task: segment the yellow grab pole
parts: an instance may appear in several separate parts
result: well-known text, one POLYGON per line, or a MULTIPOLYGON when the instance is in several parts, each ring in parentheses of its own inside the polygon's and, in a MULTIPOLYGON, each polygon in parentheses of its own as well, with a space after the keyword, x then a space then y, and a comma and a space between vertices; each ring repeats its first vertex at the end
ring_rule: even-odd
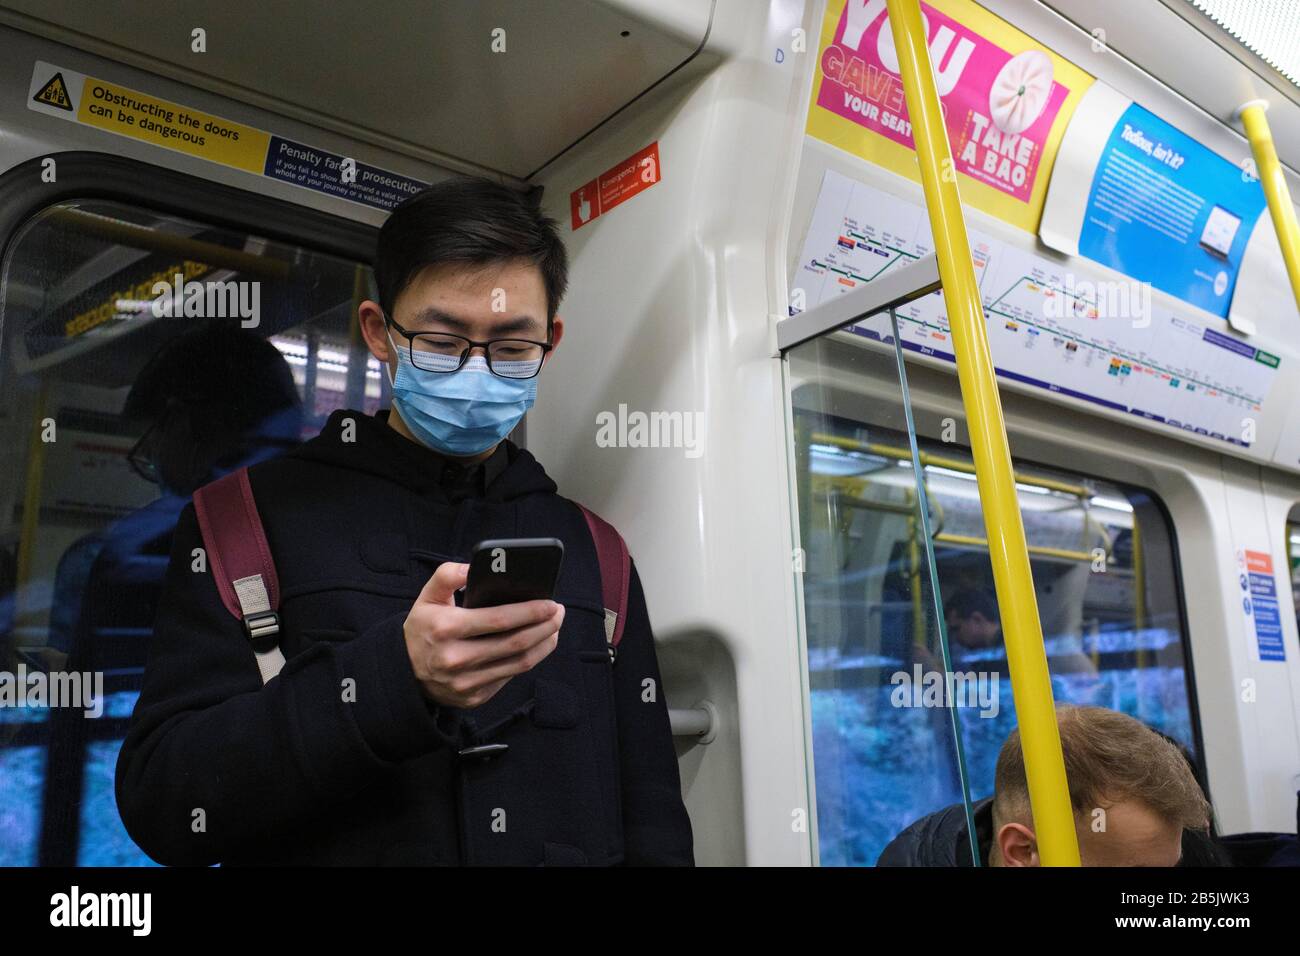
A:
POLYGON ((1263 100, 1252 100, 1242 105, 1237 112, 1242 122, 1253 153, 1259 179, 1263 187, 1297 306, 1300 309, 1300 229, 1281 165, 1279 161, 1265 112, 1268 104, 1263 100))
POLYGON ((1040 861, 1047 866, 1079 866, 1080 859, 1050 680, 1023 527, 992 359, 949 145, 931 65, 918 0, 887 0, 888 14, 898 56, 954 348, 1002 622, 1040 861))

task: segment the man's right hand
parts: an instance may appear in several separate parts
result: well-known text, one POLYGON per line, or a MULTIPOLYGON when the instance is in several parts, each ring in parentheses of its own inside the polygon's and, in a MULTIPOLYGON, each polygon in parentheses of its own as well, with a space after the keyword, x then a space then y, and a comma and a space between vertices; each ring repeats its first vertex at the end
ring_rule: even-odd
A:
POLYGON ((565 606, 547 599, 482 608, 468 609, 455 606, 454 593, 466 583, 469 564, 446 562, 440 565, 424 586, 404 623, 404 637, 412 666, 426 696, 443 705, 472 710, 488 701, 514 676, 531 669, 556 648, 565 606))

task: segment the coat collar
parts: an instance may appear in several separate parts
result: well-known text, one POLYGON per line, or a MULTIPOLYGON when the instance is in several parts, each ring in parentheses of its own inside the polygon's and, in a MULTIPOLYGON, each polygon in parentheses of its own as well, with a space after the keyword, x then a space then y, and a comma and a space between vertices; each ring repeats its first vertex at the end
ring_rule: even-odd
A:
MULTIPOLYGON (((398 433, 387 424, 387 408, 372 416, 358 410, 340 409, 332 413, 318 435, 288 454, 292 457, 319 462, 388 479, 416 493, 447 502, 446 482, 454 479, 464 469, 460 463, 398 433)), ((504 501, 534 493, 554 493, 557 487, 531 453, 504 439, 492 455, 479 466, 482 476, 479 489, 486 500, 504 501)))

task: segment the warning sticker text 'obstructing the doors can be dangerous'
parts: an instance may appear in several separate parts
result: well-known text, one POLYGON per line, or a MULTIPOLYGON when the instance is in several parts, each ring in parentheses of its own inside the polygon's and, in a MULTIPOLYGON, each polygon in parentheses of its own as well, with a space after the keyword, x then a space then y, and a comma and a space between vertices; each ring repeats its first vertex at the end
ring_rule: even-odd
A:
POLYGON ((255 174, 377 208, 390 209, 428 183, 359 162, 355 159, 308 145, 104 80, 37 60, 34 68, 28 99, 29 109, 255 174))

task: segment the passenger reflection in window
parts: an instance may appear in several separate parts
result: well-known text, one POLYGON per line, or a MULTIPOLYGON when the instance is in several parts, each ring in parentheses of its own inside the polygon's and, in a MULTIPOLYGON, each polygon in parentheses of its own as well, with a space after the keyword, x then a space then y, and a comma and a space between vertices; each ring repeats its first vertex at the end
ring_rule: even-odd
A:
MULTIPOLYGON (((128 395, 122 416, 140 429, 141 438, 129 455, 132 468, 140 478, 158 485, 158 499, 73 543, 61 558, 55 577, 49 644, 67 655, 66 670, 80 672, 143 667, 156 605, 178 517, 195 489, 234 469, 273 456, 299 442, 303 412, 289 365, 275 346, 251 331, 214 321, 170 340, 150 358, 128 395)), ((76 858, 89 727, 79 711, 54 708, 51 714, 51 734, 43 816, 41 862, 45 865, 74 865, 76 858)))
MULTIPOLYGON (((998 662, 1005 666, 1005 645, 996 595, 991 588, 961 588, 947 598, 944 603, 947 631, 951 656, 955 667, 977 656, 974 652, 993 650, 999 653, 998 662)), ((1084 652, 1079 635, 1075 634, 1052 635, 1051 666, 1053 671, 1059 673, 1096 672, 1097 668, 1084 652)))
POLYGON ((234 469, 276 455, 299 441, 302 413, 289 365, 273 345, 254 333, 215 322, 182 335, 163 346, 141 372, 126 401, 122 416, 141 427, 141 438, 129 456, 135 474, 159 486, 158 499, 71 546, 61 562, 55 584, 55 606, 62 612, 51 628, 51 645, 73 652, 77 636, 67 630, 93 630, 103 623, 88 615, 83 597, 100 585, 109 604, 94 609, 95 613, 120 619, 129 599, 119 588, 144 588, 148 610, 139 620, 142 635, 151 628, 153 594, 166 570, 171 534, 180 512, 196 488, 234 469))
POLYGON ((996 598, 985 591, 971 588, 960 590, 945 601, 946 622, 953 655, 957 657, 958 649, 976 649, 1002 647, 1003 639, 999 613, 996 598))

